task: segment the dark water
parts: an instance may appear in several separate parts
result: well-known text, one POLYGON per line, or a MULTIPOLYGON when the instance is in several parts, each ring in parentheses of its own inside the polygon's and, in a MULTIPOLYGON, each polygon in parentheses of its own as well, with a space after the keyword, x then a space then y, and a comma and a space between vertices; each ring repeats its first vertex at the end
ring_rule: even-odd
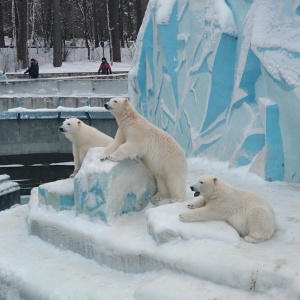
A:
POLYGON ((73 171, 73 155, 70 153, 44 153, 40 154, 17 155, 0 156, 0 174, 6 174, 10 176, 11 180, 18 182, 21 188, 21 195, 29 195, 32 188, 40 185, 40 184, 68 178, 73 171))

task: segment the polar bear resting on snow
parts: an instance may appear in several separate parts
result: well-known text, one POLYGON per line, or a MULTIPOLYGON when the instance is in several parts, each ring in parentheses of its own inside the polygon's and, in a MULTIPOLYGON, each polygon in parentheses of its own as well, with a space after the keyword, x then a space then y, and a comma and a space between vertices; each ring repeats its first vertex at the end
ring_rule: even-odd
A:
POLYGON ((182 201, 185 197, 185 189, 187 170, 187 165, 185 155, 183 150, 173 137, 157 127, 153 125, 137 112, 127 99, 123 98, 113 98, 103 106, 114 115, 119 126, 114 141, 106 147, 101 157, 102 161, 106 159, 113 161, 120 161, 127 158, 134 159, 140 159, 153 174, 156 180, 158 191, 154 198, 156 200, 162 200, 166 198, 170 198, 171 202, 182 201))
POLYGON ((266 200, 260 196, 249 191, 237 188, 213 176, 205 175, 199 178, 198 182, 190 187, 195 193, 195 197, 202 195, 194 204, 188 205, 188 208, 195 210, 180 214, 180 219, 185 222, 216 220, 222 220, 227 222, 236 229, 241 236, 248 242, 255 243, 267 240, 272 236, 276 228, 275 216, 273 210, 266 200))
POLYGON ((74 177, 78 172, 82 164, 84 158, 87 152, 90 148, 97 147, 104 147, 108 145, 114 139, 112 138, 93 127, 87 125, 80 120, 76 118, 71 118, 65 120, 59 130, 64 133, 67 138, 72 142, 74 161, 74 170, 70 177, 74 177))

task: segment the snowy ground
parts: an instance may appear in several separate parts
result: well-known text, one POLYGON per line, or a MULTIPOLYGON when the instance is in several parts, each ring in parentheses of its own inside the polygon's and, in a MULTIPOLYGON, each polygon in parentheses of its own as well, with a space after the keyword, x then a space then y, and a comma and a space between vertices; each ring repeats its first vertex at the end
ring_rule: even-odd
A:
MULTIPOLYGON (((62 67, 58 67, 54 68, 52 62, 52 50, 49 52, 45 52, 41 50, 37 52, 36 49, 31 48, 29 51, 29 57, 37 59, 39 63, 39 69, 40 73, 44 73, 85 72, 97 72, 99 67, 101 63, 101 58, 103 54, 102 48, 95 49, 95 54, 91 60, 87 60, 87 49, 83 48, 79 48, 74 50, 70 48, 70 55, 67 62, 63 62, 62 67)), ((113 73, 118 71, 122 71, 129 70, 134 52, 134 48, 130 49, 126 48, 121 48, 122 63, 113 62, 113 63, 110 62, 109 49, 105 48, 104 54, 108 61, 111 65, 113 73)), ((8 74, 13 73, 14 59, 13 50, 10 48, 0 49, 0 69, 4 70, 8 74)), ((23 74, 25 69, 17 73, 23 74)))
POLYGON ((142 212, 125 215, 111 227, 101 223, 90 223, 85 216, 75 216, 74 212, 59 212, 36 206, 36 194, 32 195, 30 212, 28 205, 19 206, 0 213, 0 242, 0 299, 18 300, 23 299, 153 299, 191 300, 196 299, 299 299, 300 295, 300 251, 299 184, 290 184, 279 182, 266 182, 255 175, 248 173, 247 168, 228 169, 227 164, 199 158, 189 159, 189 174, 187 182, 187 198, 185 202, 155 207, 151 204, 142 212), (274 237, 269 241, 258 244, 249 244, 239 237, 230 226, 222 222, 190 223, 181 223, 178 218, 178 213, 186 209, 186 204, 194 200, 193 194, 188 188, 198 176, 206 173, 213 174, 237 186, 254 191, 266 197, 275 210, 278 227, 274 237), (28 235, 28 219, 39 220, 52 227, 61 228, 62 232, 76 237, 80 240, 89 242, 101 254, 108 253, 115 258, 116 264, 113 269, 67 250, 61 250, 35 236, 28 235), (136 262, 144 256, 150 257, 157 264, 147 265, 148 272, 134 273, 141 270, 136 262), (119 258, 128 254, 132 255, 125 266, 119 258), (129 269, 131 273, 121 272, 122 268, 129 269), (152 236, 147 232, 152 228, 152 236))
MULTIPOLYGON (((52 64, 50 64, 40 65, 40 73, 70 73, 75 72, 73 73, 80 72, 93 72, 97 73, 98 70, 101 63, 100 61, 78 61, 76 62, 66 62, 62 64, 62 67, 56 68, 54 68, 52 64)), ((124 63, 117 63, 115 62, 111 68, 113 73, 116 72, 129 71, 131 63, 130 62, 124 63)))

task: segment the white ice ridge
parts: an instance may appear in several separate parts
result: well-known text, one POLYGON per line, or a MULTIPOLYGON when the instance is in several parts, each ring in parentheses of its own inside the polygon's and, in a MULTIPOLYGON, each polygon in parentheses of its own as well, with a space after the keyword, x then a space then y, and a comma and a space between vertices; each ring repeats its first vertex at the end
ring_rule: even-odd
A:
POLYGON ((4 175, 0 175, 0 196, 20 190, 20 188, 19 184, 10 180, 10 176, 5 174, 4 175))
POLYGON ((237 35, 237 26, 236 26, 232 12, 229 7, 226 3, 225 0, 210 0, 212 1, 208 1, 208 2, 205 15, 205 19, 215 25, 219 26, 222 31, 222 32, 235 36, 237 35))
POLYGON ((167 0, 169 1, 161 0, 157 0, 157 9, 156 18, 157 24, 168 24, 174 6, 176 1, 174 0, 167 0))

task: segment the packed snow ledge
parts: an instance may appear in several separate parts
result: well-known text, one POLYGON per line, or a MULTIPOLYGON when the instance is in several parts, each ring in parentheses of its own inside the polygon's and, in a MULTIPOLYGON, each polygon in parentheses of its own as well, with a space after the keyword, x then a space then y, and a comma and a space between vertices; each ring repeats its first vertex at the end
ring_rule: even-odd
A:
POLYGON ((220 299, 298 299, 300 295, 300 282, 299 278, 300 262, 300 250, 299 185, 279 182, 269 183, 252 174, 245 168, 228 169, 228 164, 196 158, 189 160, 189 174, 187 182, 187 200, 182 203, 167 204, 156 207, 150 203, 144 210, 123 215, 110 226, 100 220, 91 222, 88 216, 82 214, 76 215, 75 210, 58 212, 50 207, 38 204, 37 189, 33 189, 29 206, 20 206, 0 213, 1 238, 0 259, 0 291, 2 283, 5 287, 4 291, 35 299, 99 299, 204 299, 214 298, 220 299), (186 205, 194 200, 193 194, 189 189, 199 175, 208 173, 215 175, 236 186, 254 191, 264 196, 274 208, 278 226, 275 234, 269 241, 257 244, 249 244, 240 237, 233 228, 223 222, 182 223, 177 216, 187 209, 186 205), (27 233, 31 233, 54 245, 56 248, 27 233))

